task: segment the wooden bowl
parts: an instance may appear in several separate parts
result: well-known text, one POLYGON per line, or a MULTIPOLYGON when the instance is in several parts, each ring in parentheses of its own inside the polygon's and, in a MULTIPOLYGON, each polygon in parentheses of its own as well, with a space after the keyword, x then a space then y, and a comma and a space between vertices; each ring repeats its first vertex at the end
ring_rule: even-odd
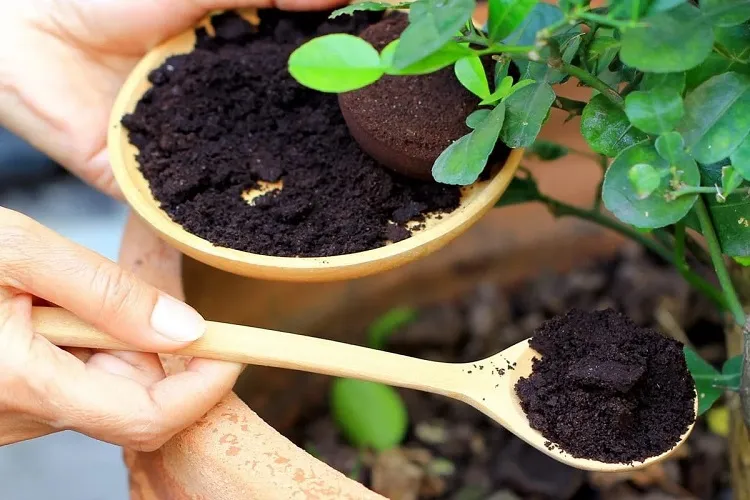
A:
MULTIPOLYGON (((207 265, 235 274, 254 278, 281 281, 321 282, 357 278, 389 270, 419 259, 439 249, 466 230, 495 205, 510 183, 523 156, 523 149, 512 150, 503 167, 496 166, 490 179, 463 188, 460 206, 449 214, 442 214, 440 218, 428 217, 423 229, 414 232, 412 237, 375 249, 351 254, 325 257, 278 257, 256 254, 217 246, 206 240, 190 233, 173 221, 154 198, 136 160, 137 149, 130 143, 127 130, 121 124, 122 117, 134 111, 136 104, 151 85, 147 79, 149 72, 163 64, 169 56, 192 52, 196 39, 193 28, 152 49, 135 67, 122 87, 114 104, 109 121, 108 144, 109 156, 115 178, 130 207, 166 241, 185 254, 207 265)), ((243 15, 250 20, 257 22, 254 11, 243 11, 243 15)), ((198 23, 210 30, 209 18, 198 23)))

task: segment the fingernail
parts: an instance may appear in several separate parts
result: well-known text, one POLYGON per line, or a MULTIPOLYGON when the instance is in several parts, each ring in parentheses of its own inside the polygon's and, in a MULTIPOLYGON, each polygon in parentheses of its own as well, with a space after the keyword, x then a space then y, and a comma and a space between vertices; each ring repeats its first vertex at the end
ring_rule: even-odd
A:
POLYGON ((152 313, 151 320, 151 325, 153 329, 161 335, 173 341, 180 342, 188 342, 193 341, 199 338, 205 333, 206 325, 204 318, 196 311, 192 308, 181 302, 169 296, 160 295, 152 313))

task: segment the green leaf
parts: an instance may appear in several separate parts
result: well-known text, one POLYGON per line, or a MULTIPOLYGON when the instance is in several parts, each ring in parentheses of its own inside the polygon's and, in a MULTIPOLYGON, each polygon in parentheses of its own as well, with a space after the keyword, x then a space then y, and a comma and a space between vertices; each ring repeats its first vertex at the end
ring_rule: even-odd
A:
POLYGON ((295 50, 291 55, 288 62, 290 74, 301 84, 315 90, 323 92, 346 92, 364 87, 378 80, 384 73, 377 50, 361 38, 352 35, 338 33, 312 39, 295 50))
POLYGON ((402 9, 410 6, 411 2, 392 3, 386 2, 364 1, 358 3, 354 3, 345 7, 335 10, 330 14, 329 19, 333 19, 342 15, 350 15, 358 11, 382 11, 390 9, 402 9))
POLYGON ((668 202, 666 196, 672 190, 670 183, 674 175, 681 182, 689 186, 698 186, 700 181, 700 173, 695 163, 683 165, 672 173, 669 162, 662 158, 652 144, 644 141, 622 151, 615 159, 606 172, 603 187, 603 200, 606 207, 620 220, 640 228, 659 228, 675 223, 687 214, 697 199, 697 195, 685 195, 668 202), (629 176, 631 168, 639 164, 651 165, 660 175, 660 184, 646 199, 642 198, 634 188, 629 176))
POLYGON ((495 88, 499 87, 501 83, 508 75, 509 70, 510 66, 510 59, 504 58, 496 62, 494 70, 494 86, 495 88))
MULTIPOLYGON (((502 79, 494 92, 478 104, 482 105, 493 104, 493 103, 502 99, 508 96, 511 92, 513 88, 513 79, 510 75, 502 79)), ((529 81, 525 82, 534 83, 529 81)))
POLYGON ((684 114, 683 102, 680 94, 673 90, 659 88, 649 91, 635 91, 627 95, 625 102, 625 112, 631 123, 639 129, 647 133, 658 134, 672 131, 684 114))
POLYGON ((484 121, 491 111, 488 109, 480 109, 471 113, 466 119, 466 124, 469 128, 474 129, 483 121, 484 121))
POLYGON ((672 131, 664 134, 657 138, 655 142, 655 147, 659 155, 664 159, 668 161, 670 165, 680 165, 684 160, 692 161, 685 151, 685 146, 684 141, 680 133, 672 131))
POLYGON ((742 177, 747 180, 750 180, 750 135, 743 140, 743 141, 734 151, 730 156, 731 164, 742 177))
MULTIPOLYGON (((745 257, 750 256, 750 196, 741 192, 735 192, 727 197, 722 203, 713 196, 706 197, 706 201, 723 253, 729 256, 736 256, 745 257)), ((721 185, 721 177, 722 169, 727 163, 723 161, 718 163, 709 165, 701 165, 701 181, 703 186, 710 186, 721 185)))
POLYGON ((750 75, 750 65, 734 62, 716 53, 712 53, 705 61, 698 66, 690 70, 686 74, 686 90, 690 91, 694 89, 711 78, 719 74, 731 71, 747 75, 750 75))
POLYGON ((418 316, 417 311, 409 307, 398 307, 390 310, 376 319, 368 328, 368 346, 374 349, 384 349, 389 338, 398 330, 413 322, 418 316))
POLYGON ((391 387, 371 382, 351 379, 335 379, 331 392, 331 413, 340 430, 352 444, 358 448, 372 448, 378 451, 383 451, 398 446, 404 439, 408 425, 408 416, 406 406, 398 392, 391 387))
POLYGON ((505 105, 501 102, 479 123, 474 131, 460 138, 443 151, 433 165, 432 172, 433 177, 437 182, 454 185, 467 185, 475 182, 485 167, 488 159, 494 148, 505 117, 505 105))
POLYGON ((718 26, 732 26, 740 24, 750 19, 750 0, 701 0, 700 5, 702 11, 707 18, 714 24, 718 26))
POLYGON ((726 198, 731 194, 745 181, 738 171, 731 166, 723 166, 721 172, 721 197, 726 198))
POLYGON ((401 35, 399 44, 393 58, 393 69, 402 70, 432 54, 449 42, 464 26, 471 17, 475 6, 475 0, 418 0, 411 5, 409 17, 410 23, 401 35))
POLYGON ((489 83, 488 83, 484 67, 479 57, 475 55, 460 59, 456 62, 454 67, 455 75, 462 85, 481 99, 485 99, 490 96, 489 83))
POLYGON ((615 157, 621 151, 647 138, 646 134, 635 128, 630 122, 625 112, 612 103, 604 95, 598 94, 592 98, 583 110, 581 121, 581 133, 591 148, 598 153, 611 157, 615 157))
POLYGON ((726 361, 722 368, 722 385, 727 388, 735 391, 739 390, 740 386, 743 362, 743 355, 736 355, 726 361))
POLYGON ((734 260, 739 264, 746 267, 750 267, 750 257, 733 257, 734 260))
POLYGON ((648 91, 657 89, 672 90, 681 95, 685 88, 685 72, 678 72, 676 73, 645 73, 642 81, 639 87, 641 91, 648 91))
POLYGON ((721 51, 729 54, 731 58, 747 61, 750 54, 750 26, 746 23, 735 26, 727 27, 714 27, 715 39, 716 45, 721 48, 721 51))
POLYGON ((506 145, 512 148, 526 147, 534 142, 538 134, 551 106, 555 99, 555 93, 548 83, 537 82, 522 88, 506 98, 504 102, 507 107, 507 113, 500 137, 506 145))
POLYGON ((730 156, 750 133, 750 113, 746 113, 750 106, 750 77, 736 73, 724 73, 710 79, 691 92, 685 99, 685 116, 677 128, 684 137, 688 152, 700 163, 709 164, 714 163, 730 156))
POLYGON ((525 153, 531 156, 535 156, 543 161, 553 161, 565 156, 569 153, 569 149, 563 145, 549 141, 537 139, 533 144, 526 148, 525 153))
POLYGON ((513 32, 523 21, 532 10, 538 2, 538 0, 489 0, 488 4, 489 10, 489 16, 488 25, 490 38, 495 41, 502 40, 513 32))
POLYGON ((382 65, 386 74, 402 76, 409 75, 422 75, 432 73, 445 67, 449 66, 462 58, 473 54, 474 52, 467 47, 454 41, 450 41, 433 53, 403 69, 397 69, 393 67, 393 57, 398 45, 400 41, 398 39, 389 43, 381 52, 380 56, 382 65))
MULTIPOLYGON (((632 166, 628 172, 628 177, 634 188, 639 199, 644 199, 651 195, 660 186, 662 175, 650 165, 646 164, 637 164, 632 166)), ((667 171, 663 171, 664 173, 668 173, 667 171)))
MULTIPOLYGON (((507 37, 503 42, 509 45, 533 45, 536 40, 537 32, 559 21, 564 17, 562 12, 557 6, 546 3, 537 3, 531 11, 523 20, 516 30, 507 37)), ((563 31, 569 30, 569 27, 565 27, 563 31)))
POLYGON ((684 71, 696 66, 706 59, 712 50, 714 37, 711 25, 698 8, 690 4, 686 3, 673 9, 655 14, 646 18, 645 26, 629 28, 622 32, 622 48, 619 56, 625 64, 646 72, 663 73, 684 71))
POLYGON ((593 73, 597 75, 606 70, 612 62, 620 48, 621 42, 612 36, 612 31, 607 29, 600 28, 595 34, 593 40, 589 46, 586 54, 589 67, 593 68, 593 73))
POLYGON ((686 2, 688 0, 653 0, 650 4, 647 10, 647 15, 652 15, 661 12, 667 11, 673 9, 673 8, 686 2))
POLYGON ((699 403, 698 414, 699 416, 706 412, 722 394, 722 390, 714 387, 715 378, 720 375, 718 371, 699 356, 697 352, 687 347, 684 347, 685 359, 689 370, 694 380, 699 403))
MULTIPOLYGON (((529 79, 541 82, 546 82, 552 84, 561 82, 568 78, 568 74, 560 70, 552 68, 547 64, 542 62, 533 62, 523 58, 515 58, 514 61, 518 67, 523 79, 529 79)), ((551 37, 558 42, 562 55, 562 60, 566 63, 570 63, 576 55, 581 42, 582 34, 580 27, 576 26, 568 26, 566 31, 551 37)), ((550 47, 546 46, 540 50, 540 56, 543 61, 551 57, 550 47)))
POLYGON ((531 176, 523 177, 515 176, 495 206, 498 207, 509 206, 539 200, 540 194, 537 184, 531 176))

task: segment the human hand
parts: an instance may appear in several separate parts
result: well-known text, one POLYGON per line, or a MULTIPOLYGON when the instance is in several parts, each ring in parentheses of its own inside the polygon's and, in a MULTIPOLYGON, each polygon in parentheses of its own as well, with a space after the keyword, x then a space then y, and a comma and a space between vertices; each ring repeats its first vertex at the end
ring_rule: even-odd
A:
POLYGON ((187 29, 212 10, 248 7, 276 7, 288 10, 315 10, 342 4, 341 0, 25 0, 0 2, 0 48, 0 93, 0 123, 94 186, 112 195, 119 196, 106 154, 106 134, 110 109, 120 87, 138 60, 153 46, 187 29))
MULTIPOLYGON (((241 370, 241 365, 193 358, 182 372, 167 377, 156 354, 57 348, 39 335, 34 334, 31 327, 31 305, 39 298, 70 310, 89 323, 138 348, 151 352, 169 352, 185 345, 202 334, 206 324, 197 312, 100 256, 74 244, 23 215, 0 207, 0 325, 0 445, 19 441, 66 429, 72 429, 102 440, 138 450, 152 451, 204 415, 228 393, 241 370)), ((158 286, 179 296, 179 254, 154 238, 152 233, 133 219, 126 237, 130 251, 125 257, 130 268, 155 264, 161 268, 163 280, 158 286)))

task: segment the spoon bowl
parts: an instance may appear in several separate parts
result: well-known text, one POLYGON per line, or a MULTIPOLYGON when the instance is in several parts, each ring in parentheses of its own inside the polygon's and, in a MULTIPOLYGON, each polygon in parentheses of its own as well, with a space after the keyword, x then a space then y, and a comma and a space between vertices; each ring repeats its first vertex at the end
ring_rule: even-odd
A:
MULTIPOLYGON (((518 380, 531 374, 533 359, 540 355, 529 346, 528 338, 486 359, 470 363, 444 363, 419 359, 329 340, 238 325, 209 322, 205 336, 174 354, 296 370, 375 382, 438 394, 465 402, 482 412, 535 448, 556 460, 572 467, 589 471, 620 472, 643 468, 666 459, 684 443, 693 429, 693 423, 673 447, 662 454, 629 464, 602 462, 573 456, 557 448, 548 447, 546 438, 531 426, 515 393, 515 386, 518 380)), ((88 325, 67 311, 57 308, 34 307, 32 317, 34 331, 58 346, 122 350, 134 350, 130 346, 88 325)), ((695 398, 695 411, 697 416, 697 398, 695 398)))
MULTIPOLYGON (((503 165, 495 165, 490 178, 463 188, 459 207, 451 213, 428 217, 422 229, 416 230, 410 238, 375 249, 351 254, 326 257, 279 257, 256 254, 217 246, 189 232, 173 221, 154 198, 136 160, 137 149, 130 143, 127 130, 121 124, 122 117, 134 110, 138 102, 151 85, 148 81, 149 73, 163 64, 169 56, 189 53, 196 43, 195 28, 201 26, 211 31, 210 18, 205 18, 194 28, 180 34, 151 50, 135 67, 122 87, 114 104, 109 120, 108 145, 109 157, 116 181, 130 207, 166 241, 183 253, 207 265, 240 275, 268 280, 317 282, 358 278, 392 269, 421 258, 441 248, 465 231, 494 206, 511 182, 523 155, 523 149, 512 150, 503 165)), ((254 9, 240 11, 251 22, 258 22, 254 9)))

